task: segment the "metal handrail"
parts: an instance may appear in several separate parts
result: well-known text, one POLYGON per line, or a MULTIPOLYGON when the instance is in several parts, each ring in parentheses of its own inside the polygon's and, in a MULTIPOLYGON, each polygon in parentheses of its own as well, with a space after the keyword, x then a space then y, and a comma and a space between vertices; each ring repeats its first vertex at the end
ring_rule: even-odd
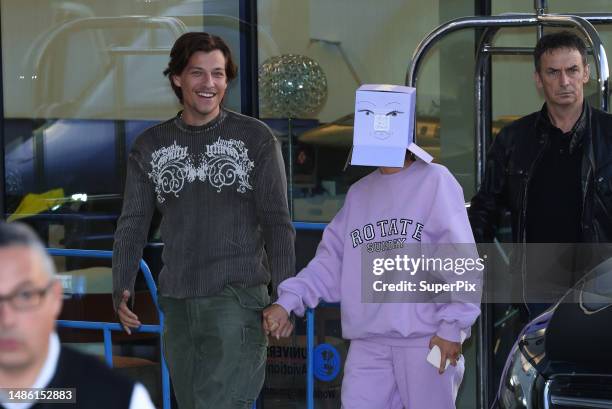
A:
POLYGON ((609 87, 609 70, 606 52, 593 24, 612 24, 612 14, 602 13, 578 13, 574 15, 552 14, 512 14, 496 16, 481 16, 463 17, 452 20, 439 26, 430 32, 418 45, 413 54, 411 62, 406 74, 406 85, 415 87, 418 79, 418 74, 425 56, 437 42, 449 34, 463 29, 486 28, 478 48, 475 73, 476 77, 476 107, 477 111, 475 115, 476 144, 476 186, 480 185, 484 171, 483 165, 486 158, 486 146, 488 139, 486 135, 486 118, 482 106, 485 97, 483 93, 484 84, 482 80, 488 71, 484 65, 488 60, 485 55, 496 54, 524 54, 528 48, 514 49, 507 47, 497 49, 490 46, 491 40, 499 29, 505 27, 552 26, 566 26, 578 28, 586 37, 592 49, 598 80, 599 106, 603 110, 608 111, 609 87))
POLYGON ((439 26, 430 32, 417 46, 412 56, 411 63, 407 71, 405 81, 407 85, 414 87, 417 83, 418 73, 425 55, 429 52, 433 45, 449 34, 461 30, 469 28, 479 28, 495 26, 505 27, 533 25, 537 24, 537 19, 535 15, 531 14, 518 14, 514 15, 467 17, 456 18, 439 26))
MULTIPOLYGON (((170 385, 169 374, 164 354, 163 345, 163 331, 164 317, 163 313, 159 308, 157 297, 157 288, 152 276, 150 269, 145 261, 141 260, 139 264, 140 268, 143 273, 148 288, 158 313, 159 320, 159 324, 155 325, 142 325, 133 331, 147 333, 158 333, 160 338, 160 360, 162 384, 162 404, 163 409, 171 409, 170 392, 170 385)), ((104 337, 105 361, 112 368, 112 346, 111 331, 123 331, 122 325, 115 323, 63 320, 58 320, 56 324, 60 327, 93 330, 102 330, 104 337)), ((53 256, 78 257, 104 259, 112 259, 112 251, 92 250, 48 248, 48 253, 53 256)))
POLYGON ((554 26, 566 26, 578 28, 586 36, 593 51, 599 78, 599 86, 600 94, 605 95, 605 102, 601 103, 602 108, 607 106, 607 85, 609 74, 606 54, 601 41, 595 29, 592 24, 606 24, 612 22, 612 14, 597 13, 593 14, 580 13, 575 15, 553 14, 512 14, 496 16, 481 16, 463 17, 452 20, 439 26, 427 35, 418 45, 413 54, 411 62, 406 74, 406 85, 416 86, 419 70, 425 55, 429 52, 433 45, 449 34, 453 32, 465 29, 482 28, 522 27, 543 25, 554 26))

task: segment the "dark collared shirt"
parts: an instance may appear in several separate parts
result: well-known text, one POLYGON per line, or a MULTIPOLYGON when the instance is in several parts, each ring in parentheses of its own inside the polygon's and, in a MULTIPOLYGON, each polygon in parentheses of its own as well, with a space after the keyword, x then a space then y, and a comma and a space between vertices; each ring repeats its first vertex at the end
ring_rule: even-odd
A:
POLYGON ((570 142, 575 133, 582 131, 581 122, 582 116, 577 122, 573 129, 566 133, 551 124, 544 108, 542 116, 544 132, 545 148, 531 176, 528 193, 526 234, 528 243, 575 243, 579 241, 581 206, 581 173, 582 145, 573 146, 570 150, 570 142))

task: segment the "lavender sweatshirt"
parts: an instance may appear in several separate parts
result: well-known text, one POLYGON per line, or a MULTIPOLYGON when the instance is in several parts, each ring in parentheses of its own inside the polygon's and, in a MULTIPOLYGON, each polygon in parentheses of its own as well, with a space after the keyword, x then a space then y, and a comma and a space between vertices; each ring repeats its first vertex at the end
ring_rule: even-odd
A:
POLYGON ((444 339, 456 342, 461 342, 460 332, 470 333, 469 329, 480 313, 479 305, 465 303, 361 303, 361 248, 372 242, 406 238, 405 243, 475 243, 468 219, 461 187, 447 169, 440 165, 418 161, 394 174, 383 174, 377 170, 355 183, 348 192, 344 206, 326 228, 313 260, 296 276, 280 283, 278 303, 287 310, 301 316, 307 307, 314 308, 321 301, 341 303, 342 336, 347 339, 367 339, 395 346, 427 346, 431 337, 435 334, 444 339))

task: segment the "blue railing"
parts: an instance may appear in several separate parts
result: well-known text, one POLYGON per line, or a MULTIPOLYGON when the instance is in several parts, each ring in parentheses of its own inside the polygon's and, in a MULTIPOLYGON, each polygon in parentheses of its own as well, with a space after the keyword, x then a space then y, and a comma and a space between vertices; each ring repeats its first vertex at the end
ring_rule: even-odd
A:
MULTIPOLYGON (((170 409, 170 384, 169 375, 163 352, 163 327, 164 319, 163 314, 159 308, 157 297, 157 288, 148 265, 142 259, 139 266, 144 275, 147 286, 150 292, 159 316, 159 325, 142 325, 134 332, 153 333, 159 333, 160 339, 162 388, 163 409, 170 409)), ((111 331, 123 331, 121 324, 115 323, 80 321, 58 320, 58 327, 92 330, 103 330, 104 340, 105 359, 108 365, 112 367, 112 342, 111 331)), ((307 409, 314 409, 314 310, 308 308, 306 312, 307 326, 307 374, 306 397, 307 409)), ((58 249, 52 248, 47 251, 53 256, 78 257, 106 259, 112 259, 112 251, 68 249, 58 249)), ((295 230, 324 230, 327 223, 293 222, 295 230)), ((256 403, 252 407, 255 409, 256 403)))
MULTIPOLYGON (((150 270, 147 264, 142 259, 140 262, 140 268, 144 275, 146 283, 158 313, 159 320, 159 324, 155 325, 142 325, 133 332, 154 333, 159 334, 161 355, 160 360, 162 384, 162 404, 163 409, 171 409, 170 394, 170 382, 168 370, 165 360, 163 350, 163 328, 164 318, 163 314, 159 308, 157 297, 157 289, 150 270)), ((103 331, 104 337, 104 341, 105 359, 107 364, 112 367, 112 344, 111 331, 122 331, 123 329, 120 324, 115 323, 80 321, 58 320, 57 324, 60 327, 103 331)), ((112 251, 67 249, 48 249, 49 254, 53 256, 78 257, 104 259, 112 259, 112 251)))
MULTIPOLYGON (((306 320, 307 360, 306 364, 307 368, 306 391, 306 409, 314 409, 314 353, 315 343, 314 338, 315 318, 314 309, 306 309, 306 320)), ((296 230, 324 230, 328 223, 293 222, 294 226, 296 230)))
POLYGON ((293 222, 293 224, 296 230, 324 230, 328 223, 303 222, 293 222))
POLYGON ((314 409, 314 328, 315 324, 314 309, 307 309, 306 313, 307 325, 306 333, 307 337, 307 374, 306 397, 307 409, 314 409))
MULTIPOLYGON (((308 308, 305 314, 306 319, 307 365, 306 394, 306 409, 314 409, 314 384, 315 372, 314 367, 315 345, 315 341, 314 337, 315 333, 314 329, 315 327, 315 310, 308 308)), ((321 307, 339 307, 340 303, 328 303, 322 302, 318 304, 321 307)))

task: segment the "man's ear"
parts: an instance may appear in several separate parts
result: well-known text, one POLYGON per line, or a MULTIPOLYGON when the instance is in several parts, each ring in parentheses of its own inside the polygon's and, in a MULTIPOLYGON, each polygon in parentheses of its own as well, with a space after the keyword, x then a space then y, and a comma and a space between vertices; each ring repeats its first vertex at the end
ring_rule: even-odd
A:
POLYGON ((59 280, 55 280, 51 287, 49 291, 49 295, 51 296, 52 300, 51 307, 53 311, 55 318, 59 317, 62 309, 63 301, 63 288, 59 280))
POLYGON ((538 89, 542 89, 543 87, 542 80, 538 71, 534 71, 534 79, 536 86, 538 89))
POLYGON ((174 85, 178 87, 181 87, 181 78, 179 76, 175 75, 171 75, 171 79, 174 85))
POLYGON ((584 68, 584 74, 583 83, 585 84, 589 81, 590 77, 590 68, 589 64, 586 64, 584 68))

